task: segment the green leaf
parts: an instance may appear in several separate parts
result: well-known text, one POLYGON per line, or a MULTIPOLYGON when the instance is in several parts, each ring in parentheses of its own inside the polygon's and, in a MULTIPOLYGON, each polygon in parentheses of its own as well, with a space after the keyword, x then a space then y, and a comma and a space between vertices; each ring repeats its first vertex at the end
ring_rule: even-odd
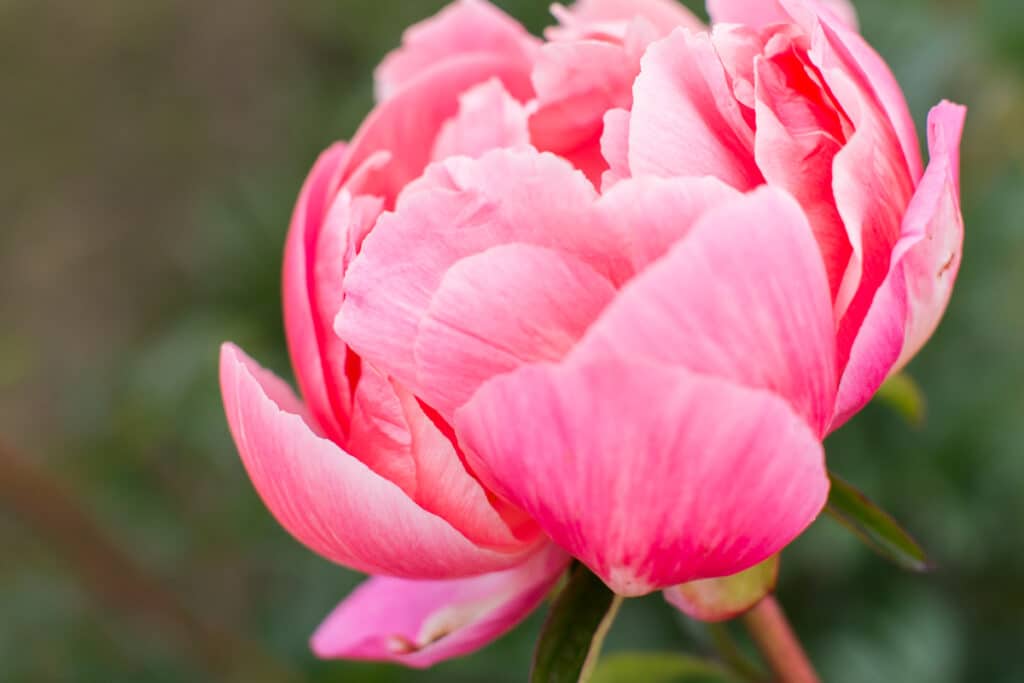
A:
POLYGON ((692 618, 707 622, 718 622, 732 619, 746 612, 775 589, 779 566, 779 559, 777 555, 740 573, 724 577, 700 580, 678 585, 665 590, 666 599, 674 606, 692 618))
POLYGON ((566 585, 553 604, 537 644, 530 679, 531 683, 579 683, 587 680, 596 662, 604 638, 622 601, 602 581, 582 565, 576 565, 566 585))
POLYGON ((741 680, 716 663, 692 657, 667 653, 618 653, 602 659, 590 683, 737 683, 741 680))
POLYGON ((933 566, 920 546, 891 516, 871 501, 862 492, 830 472, 831 488, 826 511, 879 554, 904 569, 920 572, 927 571, 933 566))
POLYGON ((889 378, 876 393, 876 400, 890 407, 907 421, 910 425, 918 427, 923 424, 926 412, 926 403, 924 395, 917 383, 909 376, 901 373, 889 378))

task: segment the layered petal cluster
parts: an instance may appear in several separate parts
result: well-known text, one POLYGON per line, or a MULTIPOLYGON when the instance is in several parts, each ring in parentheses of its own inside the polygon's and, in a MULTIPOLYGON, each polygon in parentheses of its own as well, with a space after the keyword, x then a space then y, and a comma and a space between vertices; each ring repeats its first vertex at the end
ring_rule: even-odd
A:
POLYGON ((709 0, 710 29, 672 0, 586 0, 553 9, 558 22, 541 42, 484 0, 460 0, 409 31, 376 72, 379 103, 349 143, 336 143, 319 158, 300 194, 286 244, 283 287, 287 340, 302 399, 231 344, 222 350, 221 379, 228 422, 254 486, 282 525, 311 549, 340 564, 375 575, 340 605, 313 636, 320 656, 388 660, 421 667, 470 651, 508 631, 535 607, 576 557, 621 595, 636 596, 690 581, 736 574, 778 553, 816 518, 829 492, 821 440, 855 412, 930 337, 948 301, 961 256, 958 150, 964 110, 943 102, 928 117, 930 164, 923 170, 912 120, 892 74, 856 31, 856 18, 843 0, 709 0))

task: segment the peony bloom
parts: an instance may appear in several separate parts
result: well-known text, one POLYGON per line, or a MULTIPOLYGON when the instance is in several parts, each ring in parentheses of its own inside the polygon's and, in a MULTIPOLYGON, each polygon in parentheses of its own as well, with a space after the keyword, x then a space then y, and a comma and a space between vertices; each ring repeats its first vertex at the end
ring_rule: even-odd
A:
POLYGON ((916 352, 938 324, 959 265, 962 233, 958 194, 958 147, 964 110, 943 102, 928 117, 930 164, 923 171, 913 125, 893 76, 856 31, 852 10, 840 0, 710 0, 711 30, 671 0, 586 0, 554 11, 559 21, 543 44, 483 0, 462 0, 411 30, 377 71, 378 105, 349 144, 338 143, 321 155, 302 190, 290 229, 284 263, 284 312, 289 348, 303 400, 230 344, 222 350, 221 381, 230 428, 255 487, 282 525, 313 550, 339 563, 374 575, 331 614, 312 639, 320 656, 392 660, 419 667, 474 650, 508 630, 535 608, 575 556, 621 595, 636 596, 697 579, 735 574, 779 552, 814 520, 828 498, 822 439, 866 403, 882 382, 916 352))

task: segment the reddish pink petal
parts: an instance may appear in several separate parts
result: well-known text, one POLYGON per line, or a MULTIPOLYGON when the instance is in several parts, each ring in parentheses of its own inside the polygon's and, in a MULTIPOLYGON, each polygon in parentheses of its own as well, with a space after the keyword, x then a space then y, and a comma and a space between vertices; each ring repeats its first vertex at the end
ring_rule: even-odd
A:
POLYGON ((948 304, 961 261, 964 230, 959 197, 959 146, 966 114, 964 107, 944 101, 932 110, 928 119, 930 162, 904 217, 903 233, 921 233, 924 237, 908 253, 906 259, 909 312, 906 342, 901 355, 900 364, 905 364, 916 353, 935 330, 948 304))
MULTIPOLYGON (((824 259, 833 299, 838 297, 847 271, 852 250, 832 192, 832 162, 845 140, 842 117, 795 50, 791 48, 768 59, 756 59, 756 131, 755 154, 759 168, 769 183, 790 192, 800 203, 810 222, 824 259)), ((846 293, 841 295, 847 303, 853 294, 846 293)))
MULTIPOLYGON (((317 248, 326 215, 337 190, 341 170, 346 158, 346 145, 339 143, 326 150, 317 161, 304 184, 294 211, 285 249, 283 273, 283 304, 285 328, 294 371, 300 388, 314 419, 322 430, 335 440, 341 442, 346 432, 350 408, 348 382, 344 372, 346 353, 343 344, 335 344, 329 321, 321 320, 322 308, 317 300, 325 280, 317 277, 317 248)), ((344 241, 345 221, 335 221, 335 241, 344 241)))
POLYGON ((650 46, 643 58, 641 72, 634 85, 634 102, 629 130, 629 157, 632 174, 665 176, 696 175, 713 175, 741 190, 749 189, 764 182, 753 158, 754 134, 732 92, 726 73, 707 33, 699 34, 678 30, 669 37, 650 46))
POLYGON ((609 234, 619 234, 634 272, 639 272, 664 255, 674 244, 687 235, 698 219, 709 209, 741 197, 741 193, 713 177, 701 177, 659 178, 647 176, 623 180, 607 190, 598 203, 598 212, 601 229, 609 234))
POLYGON ((589 330, 573 355, 648 359, 727 379, 746 386, 770 390, 784 397, 818 434, 823 433, 832 415, 837 384, 834 355, 834 328, 828 286, 823 264, 807 220, 791 197, 777 190, 765 188, 705 213, 682 241, 623 288, 621 293, 589 330))
POLYGON ((380 101, 391 96, 407 83, 446 60, 467 55, 490 55, 528 66, 539 41, 530 35, 520 24, 493 5, 483 0, 457 0, 435 15, 408 28, 403 35, 402 46, 388 55, 376 70, 375 78, 377 96, 380 101))
POLYGON ((459 114, 444 124, 435 142, 433 156, 434 160, 442 160, 447 157, 461 155, 477 157, 492 149, 505 147, 514 148, 529 145, 528 117, 524 106, 510 95, 499 80, 493 79, 474 87, 462 94, 459 99, 459 114))
POLYGON ((419 396, 448 419, 486 380, 530 362, 562 359, 616 293, 611 283, 577 258, 546 248, 517 243, 497 246, 459 261, 446 272, 421 323, 415 349, 419 396))
POLYGON ((567 566, 568 556, 552 545, 518 566, 503 571, 465 579, 429 581, 374 577, 362 584, 331 613, 311 638, 313 653, 322 658, 397 662, 410 667, 425 668, 442 661, 470 653, 492 642, 512 629, 537 607, 558 580, 567 566))
POLYGON ((460 96, 475 85, 497 78, 514 99, 525 101, 533 96, 529 75, 529 65, 508 61, 500 56, 473 53, 448 59, 410 81, 391 97, 377 106, 365 121, 351 142, 343 173, 353 193, 377 195, 384 198, 386 206, 390 207, 405 186, 420 175, 432 158, 437 137, 444 124, 458 114, 460 96), (375 159, 377 163, 368 167, 367 160, 375 159), (361 169, 358 180, 353 177, 361 169))
POLYGON ((828 487, 821 444, 805 423, 778 397, 677 368, 633 362, 596 361, 579 364, 528 366, 488 382, 456 416, 457 430, 474 467, 495 490, 533 515, 553 540, 589 566, 616 592, 631 597, 694 579, 733 574, 756 564, 779 551, 809 525, 825 503, 828 487))
POLYGON ((459 260, 502 244, 516 242, 554 248, 582 260, 606 277, 621 258, 621 246, 592 230, 589 215, 597 195, 587 179, 562 159, 530 150, 516 151, 502 150, 486 154, 478 160, 453 158, 428 170, 424 177, 405 191, 394 214, 382 216, 344 280, 346 295, 335 329, 357 352, 409 388, 418 386, 413 349, 420 324, 446 271, 459 260))
POLYGON ((378 475, 330 441, 317 435, 301 415, 301 406, 284 383, 261 369, 233 345, 224 345, 221 357, 221 386, 228 421, 246 469, 266 505, 284 527, 308 547, 331 560, 359 570, 413 578, 453 578, 506 568, 518 564, 532 547, 511 554, 479 548, 445 521, 416 505, 400 488, 378 475))

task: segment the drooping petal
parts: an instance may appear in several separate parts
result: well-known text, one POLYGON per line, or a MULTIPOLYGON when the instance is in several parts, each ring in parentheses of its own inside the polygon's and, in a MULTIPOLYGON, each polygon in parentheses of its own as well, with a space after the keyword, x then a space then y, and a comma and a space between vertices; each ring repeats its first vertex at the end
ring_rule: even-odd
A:
POLYGON ((283 382, 257 366, 236 347, 225 344, 221 356, 221 387, 228 421, 242 460, 264 503, 287 531, 314 551, 335 562, 363 571, 412 578, 453 578, 515 566, 533 549, 531 545, 510 553, 481 549, 441 518, 416 505, 399 487, 378 475, 330 441, 316 434, 302 415, 299 402, 283 382))
POLYGON ((709 209, 741 197, 741 193, 713 177, 694 177, 662 178, 647 176, 638 178, 628 178, 607 189, 597 203, 597 214, 603 230, 611 234, 619 233, 634 272, 638 273, 665 254, 675 243, 686 236, 699 218, 709 209))
POLYGON ((948 304, 960 265, 964 233, 959 194, 959 148, 966 112, 964 107, 943 101, 930 112, 928 120, 930 163, 904 217, 903 233, 918 232, 923 234, 921 241, 908 252, 906 259, 909 313, 906 341, 900 359, 901 367, 915 354, 935 330, 948 304))
POLYGON ((778 396, 676 368, 645 363, 596 360, 580 363, 530 365, 488 382, 456 415, 456 426, 474 468, 493 489, 531 514, 555 542, 585 563, 619 594, 633 596, 696 579, 733 574, 761 562, 785 546, 811 523, 825 502, 828 488, 821 444, 803 420, 778 396))
POLYGON ((317 656, 327 659, 346 659, 396 662, 411 667, 422 668, 475 651, 510 631, 538 606, 565 570, 569 559, 561 549, 551 546, 518 566, 502 571, 465 579, 426 581, 373 577, 361 585, 330 614, 312 637, 311 646, 317 656))
POLYGON ((514 148, 529 145, 528 115, 525 107, 508 93, 498 79, 492 79, 468 90, 460 96, 459 113, 443 125, 434 144, 433 159, 438 160, 457 155, 477 157, 492 149, 505 147, 514 148))
POLYGON ((616 293, 611 283, 580 260, 544 247, 517 243, 497 246, 461 260, 446 272, 420 325, 415 347, 419 396, 448 419, 487 379, 531 362, 562 359, 616 293))
POLYGON ((509 61, 491 54, 473 53, 453 57, 413 78, 391 97, 379 104, 364 122, 352 140, 344 164, 343 173, 352 192, 381 196, 389 209, 404 187, 422 174, 432 157, 437 136, 444 124, 458 114, 460 96, 475 85, 497 78, 511 96, 521 102, 533 96, 529 65, 509 61), (358 182, 352 177, 362 168, 358 182), (367 167, 369 159, 376 159, 377 163, 367 167))
POLYGON ((811 230, 796 201, 781 191, 764 187, 747 196, 704 213, 682 241, 628 284, 590 329, 572 355, 648 359, 731 380, 737 384, 770 390, 789 400, 795 410, 821 435, 832 415, 837 383, 834 350, 834 327, 826 273, 811 230))
POLYGON ((660 176, 713 175, 741 190, 750 189, 762 183, 763 179, 754 162, 754 133, 734 97, 721 61, 707 33, 691 33, 679 28, 670 36, 650 46, 642 60, 641 72, 634 85, 634 102, 629 130, 629 159, 632 175, 652 174, 660 176))
POLYGON ((475 160, 455 157, 433 167, 404 193, 394 214, 383 215, 349 270, 345 282, 346 297, 335 325, 339 335, 363 356, 409 388, 417 385, 413 348, 420 324, 446 271, 459 260, 498 245, 517 242, 552 248, 579 258, 601 274, 609 277, 614 263, 622 259, 620 246, 590 229, 589 213, 597 195, 589 181, 562 159, 531 150, 499 150, 475 160))
POLYGON ((435 15, 412 26, 405 31, 401 47, 391 52, 378 67, 375 73, 375 87, 378 100, 383 100, 393 95, 404 85, 444 61, 461 56, 482 54, 496 56, 508 61, 528 65, 539 41, 533 37, 515 20, 485 0, 457 0, 435 15))
POLYGON ((303 187, 294 211, 285 248, 283 271, 283 306, 285 330, 293 368, 301 391, 318 426, 333 439, 340 442, 344 437, 348 414, 348 381, 344 374, 345 350, 336 346, 325 350, 325 345, 330 343, 324 333, 331 333, 330 326, 324 327, 318 317, 320 309, 315 300, 317 285, 315 274, 317 245, 324 218, 333 199, 347 152, 345 143, 337 143, 324 152, 316 162, 303 187))

